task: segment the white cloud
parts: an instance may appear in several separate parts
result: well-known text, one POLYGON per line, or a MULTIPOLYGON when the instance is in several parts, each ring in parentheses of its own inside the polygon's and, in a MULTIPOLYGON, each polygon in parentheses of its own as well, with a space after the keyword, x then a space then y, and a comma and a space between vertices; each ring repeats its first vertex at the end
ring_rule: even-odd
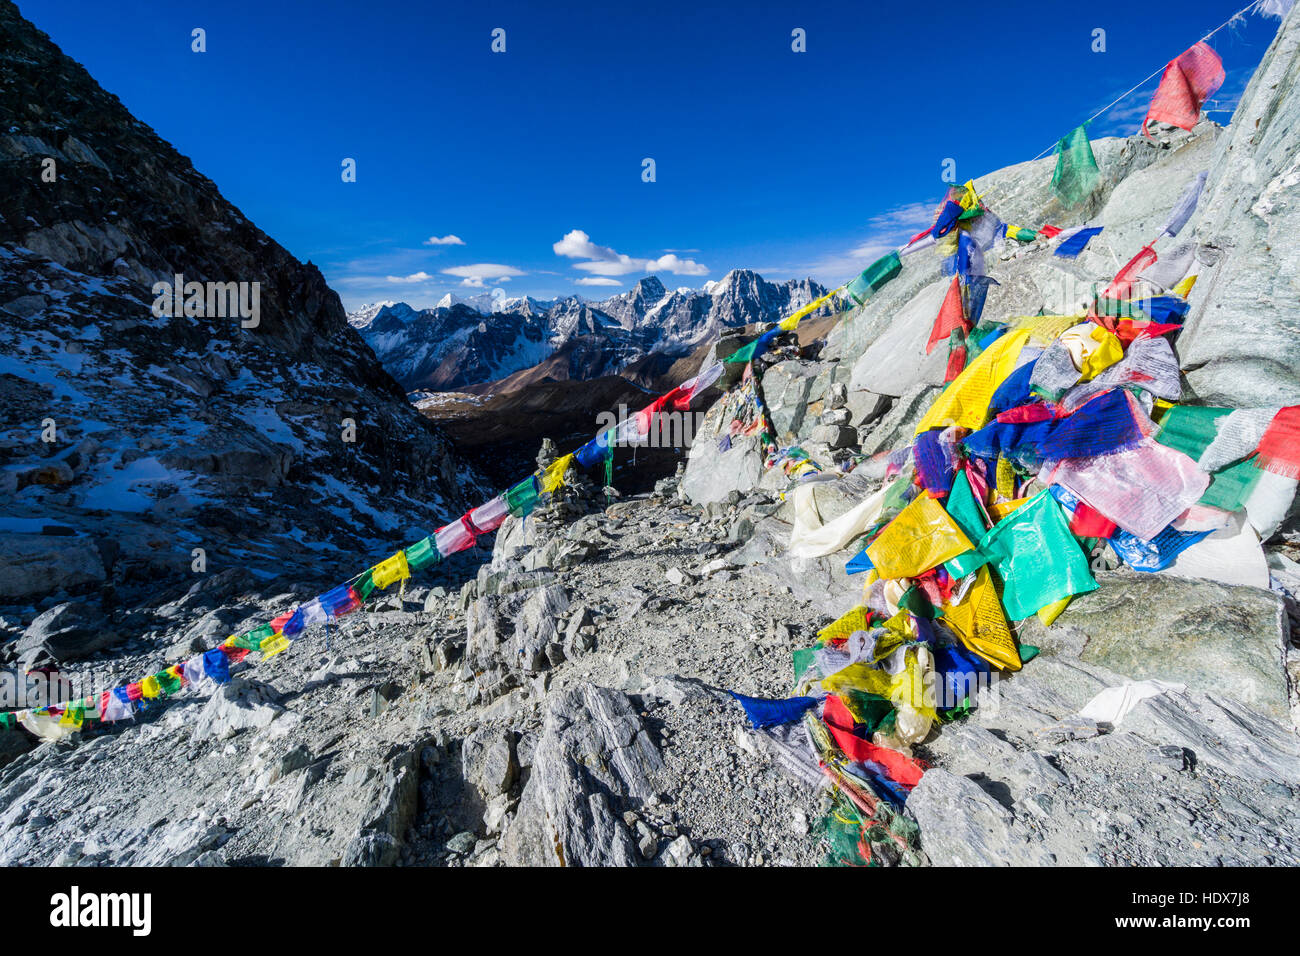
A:
POLYGON ((680 275, 706 275, 709 271, 707 267, 691 259, 681 259, 677 255, 669 253, 656 260, 649 260, 645 266, 645 272, 663 271, 680 275))
POLYGON ((606 286, 615 287, 622 286, 624 283, 616 279, 603 277, 583 277, 575 280, 575 284, 582 286, 606 286))
POLYGON ((706 275, 710 271, 707 267, 691 259, 683 259, 672 253, 656 258, 636 258, 620 253, 609 247, 595 244, 584 231, 575 229, 567 233, 560 241, 553 243, 554 254, 565 257, 586 260, 574 264, 574 268, 600 276, 619 276, 642 272, 653 272, 658 271, 684 275, 706 275))
POLYGON ((447 236, 441 237, 433 236, 426 240, 424 244, 432 246, 443 246, 447 245, 464 246, 465 242, 459 237, 453 234, 448 234, 447 236))
POLYGON ((479 263, 470 265, 451 267, 440 271, 444 274, 453 276, 463 279, 461 286, 479 288, 484 287, 485 281, 503 282, 508 281, 513 277, 527 275, 524 271, 507 265, 488 263, 479 263))
POLYGON ((391 283, 412 284, 432 281, 435 277, 423 271, 421 271, 405 276, 386 276, 386 281, 391 283))

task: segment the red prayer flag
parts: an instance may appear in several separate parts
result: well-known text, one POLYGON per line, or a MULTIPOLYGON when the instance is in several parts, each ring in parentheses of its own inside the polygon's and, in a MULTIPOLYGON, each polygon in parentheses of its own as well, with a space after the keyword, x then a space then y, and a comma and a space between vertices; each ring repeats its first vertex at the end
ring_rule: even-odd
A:
POLYGON ((926 349, 928 355, 937 344, 948 339, 953 330, 959 328, 965 333, 971 330, 963 311, 960 285, 958 277, 954 276, 951 284, 937 316, 926 349))
POLYGON ((1143 247, 1119 272, 1103 292, 1101 298, 1120 299, 1125 298, 1140 272, 1156 262, 1158 257, 1153 248, 1149 245, 1143 247))
POLYGON ((1257 465, 1270 472, 1292 479, 1300 479, 1300 406, 1289 406, 1279 410, 1266 430, 1259 443, 1257 465))
POLYGON ((1148 124, 1154 119, 1189 130, 1196 124, 1204 101, 1218 90, 1224 81, 1225 75, 1221 59, 1209 45, 1201 40, 1167 65, 1142 125, 1142 132, 1149 138, 1148 124))
POLYGON ((944 383, 952 382, 964 370, 967 357, 967 350, 965 344, 954 346, 950 352, 949 358, 945 372, 944 383))
POLYGON ((1120 319, 1116 328, 1112 329, 1126 349, 1133 341, 1142 336, 1155 337, 1176 331, 1182 331, 1182 324, 1160 323, 1148 320, 1140 320, 1120 319))
POLYGON ((924 770, 920 764, 898 751, 875 745, 853 733, 854 721, 852 715, 836 695, 832 695, 826 698, 823 720, 839 747, 851 761, 860 762, 870 761, 880 765, 885 769, 890 779, 910 789, 920 782, 924 770))
POLYGON ((1062 230, 1058 227, 1047 224, 1044 224, 1039 231, 1039 234, 1047 238, 1052 238, 1058 235, 1062 230))
POLYGON ((1069 526, 1072 533, 1078 537, 1085 537, 1108 538, 1115 534, 1118 526, 1084 502, 1079 501, 1075 509, 1074 514, 1069 526))

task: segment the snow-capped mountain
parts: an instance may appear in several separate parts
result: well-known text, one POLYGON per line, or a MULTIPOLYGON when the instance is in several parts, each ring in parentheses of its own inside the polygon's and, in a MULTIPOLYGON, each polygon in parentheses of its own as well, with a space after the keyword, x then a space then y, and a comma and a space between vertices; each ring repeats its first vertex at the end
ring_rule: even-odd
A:
POLYGON ((367 305, 349 315, 349 323, 359 331, 391 375, 409 390, 449 390, 504 378, 556 356, 562 359, 570 378, 586 379, 612 373, 651 354, 671 359, 688 353, 729 327, 773 322, 824 294, 824 287, 810 279, 770 283, 751 270, 734 270, 700 290, 680 288, 669 291, 656 276, 645 276, 630 290, 596 303, 575 295, 546 302, 528 297, 505 299, 496 293, 465 299, 449 294, 433 308, 417 311, 403 302, 367 305))

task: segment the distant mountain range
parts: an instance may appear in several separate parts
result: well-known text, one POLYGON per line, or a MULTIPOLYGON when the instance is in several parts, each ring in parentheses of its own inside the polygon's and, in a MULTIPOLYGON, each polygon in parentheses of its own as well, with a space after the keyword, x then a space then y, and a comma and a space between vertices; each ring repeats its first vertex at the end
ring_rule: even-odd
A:
POLYGON ((537 378, 586 380, 617 373, 634 364, 643 374, 661 372, 677 359, 731 327, 772 322, 825 294, 824 287, 810 279, 770 283, 751 270, 735 270, 698 290, 681 288, 669 291, 656 276, 642 278, 631 290, 599 302, 573 296, 547 301, 529 297, 509 298, 490 293, 466 299, 448 294, 434 308, 417 310, 402 302, 373 303, 348 314, 349 324, 360 333, 390 374, 408 391, 448 391, 497 381, 537 367, 537 378))

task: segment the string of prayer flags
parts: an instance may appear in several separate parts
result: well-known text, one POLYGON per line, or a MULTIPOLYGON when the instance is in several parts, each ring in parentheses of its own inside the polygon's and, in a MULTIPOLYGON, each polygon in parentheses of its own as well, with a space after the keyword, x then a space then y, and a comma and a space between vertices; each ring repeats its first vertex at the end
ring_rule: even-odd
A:
POLYGON ((1192 129, 1198 121, 1203 103, 1220 88, 1226 76, 1221 59, 1213 49, 1203 41, 1199 41, 1178 57, 1168 63, 1142 123, 1141 132, 1150 139, 1149 125, 1153 120, 1170 124, 1186 130, 1192 129))
POLYGON ((1069 207, 1076 206, 1092 194, 1102 179, 1086 132, 1086 123, 1060 139, 1056 148, 1057 162, 1051 182, 1052 189, 1061 202, 1069 207))

